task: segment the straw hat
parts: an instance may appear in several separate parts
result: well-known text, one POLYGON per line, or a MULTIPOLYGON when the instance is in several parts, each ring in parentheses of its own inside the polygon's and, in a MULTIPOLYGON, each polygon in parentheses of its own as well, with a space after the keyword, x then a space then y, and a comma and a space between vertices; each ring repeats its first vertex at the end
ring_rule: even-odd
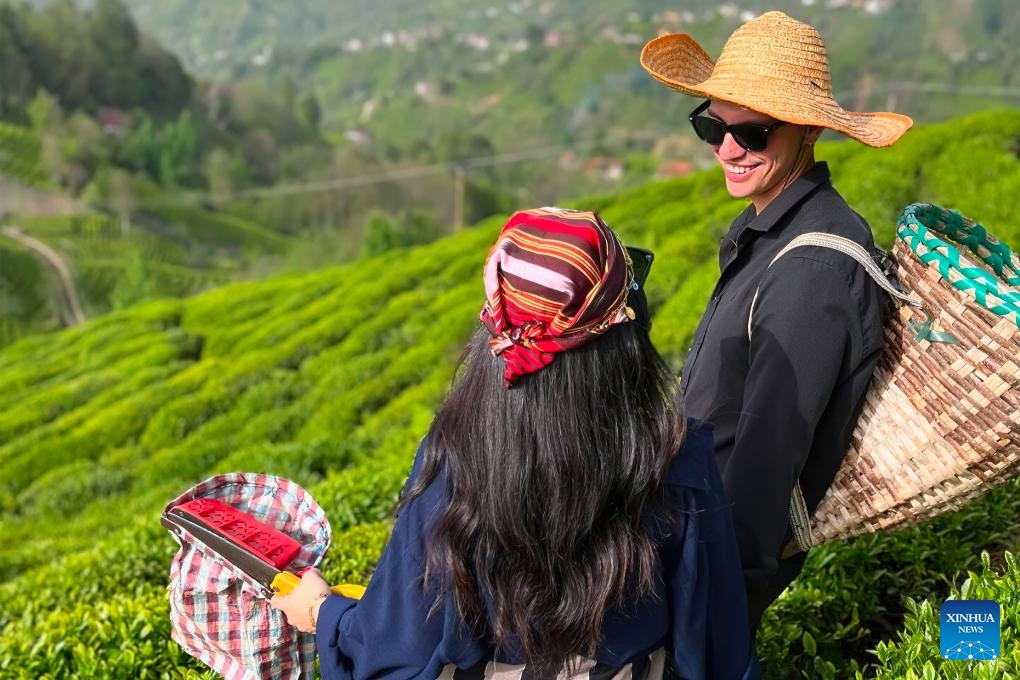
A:
POLYGON ((825 127, 840 132, 869 146, 880 147, 892 145, 912 126, 910 117, 888 112, 864 113, 846 111, 833 100, 830 71, 825 47, 817 29, 774 10, 745 23, 729 37, 716 63, 688 34, 666 34, 648 42, 642 50, 641 64, 652 76, 669 87, 697 97, 727 101, 790 123, 825 127))

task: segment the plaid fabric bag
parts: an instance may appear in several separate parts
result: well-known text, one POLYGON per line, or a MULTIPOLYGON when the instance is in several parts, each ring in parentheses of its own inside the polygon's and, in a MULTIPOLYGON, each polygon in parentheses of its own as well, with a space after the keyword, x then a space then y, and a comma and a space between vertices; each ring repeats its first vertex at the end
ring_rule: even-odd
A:
MULTIPOLYGON (((314 677, 315 647, 313 635, 301 633, 287 623, 282 613, 270 607, 264 587, 183 531, 178 541, 180 547, 171 564, 169 594, 172 637, 183 649, 229 680, 294 680, 314 677)), ((291 536, 301 544, 301 550, 287 569, 291 571, 319 564, 330 543, 331 531, 324 511, 303 488, 289 480, 265 474, 231 473, 213 477, 190 489, 168 504, 164 511, 197 498, 217 499, 291 536)))

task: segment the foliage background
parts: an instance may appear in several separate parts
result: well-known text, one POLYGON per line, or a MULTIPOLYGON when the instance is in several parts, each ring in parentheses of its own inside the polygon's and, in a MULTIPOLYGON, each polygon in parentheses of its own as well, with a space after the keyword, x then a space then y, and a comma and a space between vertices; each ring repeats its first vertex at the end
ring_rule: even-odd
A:
MULTIPOLYGON (((462 344, 474 326, 483 295, 479 274, 486 252, 506 215, 499 215, 429 245, 394 250, 344 266, 230 285, 191 298, 156 300, 114 311, 75 329, 25 337, 0 352, 0 678, 85 677, 122 678, 211 677, 170 640, 165 583, 175 544, 157 521, 164 502, 207 476, 236 469, 284 475, 307 487, 328 512, 335 538, 324 569, 331 580, 365 581, 389 531, 390 511, 415 449, 450 381, 462 344)), ((924 600, 936 607, 989 552, 988 589, 1000 588, 997 574, 1008 562, 1003 552, 1017 547, 1020 489, 1009 483, 957 513, 899 533, 866 537, 813 551, 804 575, 767 615, 758 645, 769 678, 845 678, 931 664, 927 677, 959 677, 915 639, 931 622, 907 601, 924 600)), ((836 186, 872 224, 881 243, 890 245, 898 212, 913 200, 938 203, 972 216, 1009 243, 1019 244, 1020 112, 1005 109, 918 128, 892 149, 869 149, 846 142, 822 143, 817 150, 831 165, 836 186)), ((727 196, 718 169, 624 191, 561 202, 564 206, 595 209, 629 242, 651 248, 658 256, 648 284, 656 342, 677 369, 718 269, 713 258, 718 240, 741 205, 727 196)), ((1014 654, 997 662, 997 672, 1018 673, 1014 654)))
MULTIPOLYGON (((392 248, 418 244, 521 205, 546 205, 573 196, 612 192, 712 164, 706 148, 682 128, 694 101, 657 85, 637 64, 643 41, 664 31, 689 32, 714 55, 737 24, 765 10, 781 9, 818 27, 828 46, 837 98, 849 108, 897 110, 929 123, 1020 102, 1015 36, 1020 29, 1020 5, 1012 0, 954 0, 921 4, 905 0, 743 1, 689 0, 679 5, 661 0, 506 0, 502 3, 315 0, 288 3, 263 0, 0 0, 0 221, 47 243, 66 260, 88 317, 157 297, 190 295, 224 283, 348 262, 392 248)), ((1 235, 0 346, 31 332, 61 327, 54 277, 28 251, 1 235)))
MULTIPOLYGON (((325 570, 332 580, 365 581, 389 531, 390 511, 414 449, 444 394, 481 300, 480 267, 488 246, 511 208, 552 203, 598 210, 626 239, 658 253, 649 291, 655 316, 654 339, 677 370, 713 280, 717 240, 741 206, 726 195, 717 168, 662 182, 664 165, 710 166, 705 147, 679 128, 694 102, 655 84, 636 64, 641 43, 664 30, 689 32, 714 54, 735 25, 761 11, 780 8, 819 27, 829 49, 838 98, 850 108, 898 110, 924 124, 891 149, 872 150, 831 139, 818 148, 833 168, 836 185, 889 246, 896 216, 912 200, 958 208, 1018 247, 1020 120, 1017 115, 1020 5, 1010 0, 731 3, 601 0, 519 1, 485 7, 475 2, 187 0, 0 0, 0 228, 15 227, 52 247, 67 262, 89 324, 57 333, 56 277, 22 241, 0 234, 0 678, 123 678, 212 677, 171 642, 164 589, 174 544, 156 518, 163 503, 206 476, 238 468, 284 475, 308 487, 328 511, 336 536, 325 570)), ((767 615, 757 644, 769 677, 1011 677, 1020 673, 1015 652, 981 668, 938 661, 934 610, 943 598, 983 594, 1005 604, 1004 646, 1016 639, 1015 593, 1020 491, 1010 483, 961 511, 897 534, 866 537, 813 551, 804 575, 767 615)))

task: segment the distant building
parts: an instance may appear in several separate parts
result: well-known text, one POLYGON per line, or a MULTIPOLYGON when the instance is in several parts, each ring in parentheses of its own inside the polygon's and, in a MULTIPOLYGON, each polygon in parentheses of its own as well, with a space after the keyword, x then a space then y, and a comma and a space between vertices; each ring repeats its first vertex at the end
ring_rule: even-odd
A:
POLYGON ((370 140, 370 135, 364 131, 359 129, 352 129, 344 132, 343 135, 347 140, 356 145, 362 145, 368 143, 370 140))
POLYGON ((572 151, 566 151, 558 158, 558 165, 561 170, 568 171, 575 171, 580 168, 580 160, 576 153, 572 151))
POLYGON ((679 177, 684 176, 690 173, 695 169, 691 162, 684 160, 667 160, 661 162, 656 169, 656 176, 663 178, 679 177))
POLYGON ((732 19, 738 16, 740 9, 736 4, 731 3, 727 3, 718 7, 718 11, 721 16, 732 19))
POLYGON ((251 58, 251 63, 256 66, 262 67, 268 65, 272 58, 274 51, 273 46, 267 46, 257 53, 251 58))
POLYGON ((597 156, 588 159, 584 165, 585 173, 599 175, 604 179, 612 181, 617 181, 623 178, 624 172, 624 164, 622 160, 614 157, 607 157, 597 156))
POLYGON ((488 36, 472 33, 465 36, 464 39, 465 44, 474 49, 480 51, 485 51, 491 48, 491 41, 488 36))
POLYGON ((100 107, 96 114, 96 118, 99 123, 104 134, 115 137, 120 138, 124 137, 130 130, 132 126, 131 118, 123 111, 119 109, 110 107, 100 107))
POLYGON ((433 89, 430 83, 421 79, 414 84, 414 91, 418 96, 427 101, 432 101, 435 99, 433 89))

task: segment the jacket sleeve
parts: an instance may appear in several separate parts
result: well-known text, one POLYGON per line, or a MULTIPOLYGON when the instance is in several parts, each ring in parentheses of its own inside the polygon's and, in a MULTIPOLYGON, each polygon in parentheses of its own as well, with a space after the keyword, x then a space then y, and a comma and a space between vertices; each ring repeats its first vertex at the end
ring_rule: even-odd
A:
MULTIPOLYGON (((337 595, 329 596, 321 606, 316 629, 316 645, 320 660, 320 671, 324 680, 342 680, 436 678, 451 658, 464 658, 464 649, 472 643, 452 604, 441 603, 435 607, 435 590, 423 586, 424 542, 425 534, 446 496, 445 485, 440 477, 423 493, 402 509, 396 520, 392 533, 362 599, 358 601, 337 595)), ((344 550, 342 544, 334 549, 344 550)))
POLYGON ((698 459, 688 466, 673 499, 679 508, 677 540, 667 551, 663 562, 672 615, 672 637, 673 659, 678 676, 686 680, 758 680, 761 676, 761 668, 754 650, 748 623, 739 552, 729 507, 712 451, 711 435, 696 437, 702 441, 689 442, 682 454, 698 459))
POLYGON ((779 557, 788 529, 788 511, 792 489, 807 459, 820 418, 827 408, 845 362, 857 360, 850 355, 861 351, 859 311, 850 294, 849 282, 837 268, 811 257, 791 254, 776 262, 763 280, 753 318, 748 361, 748 371, 732 452, 724 473, 724 487, 733 504, 733 514, 749 594, 762 590, 778 568, 779 557))

